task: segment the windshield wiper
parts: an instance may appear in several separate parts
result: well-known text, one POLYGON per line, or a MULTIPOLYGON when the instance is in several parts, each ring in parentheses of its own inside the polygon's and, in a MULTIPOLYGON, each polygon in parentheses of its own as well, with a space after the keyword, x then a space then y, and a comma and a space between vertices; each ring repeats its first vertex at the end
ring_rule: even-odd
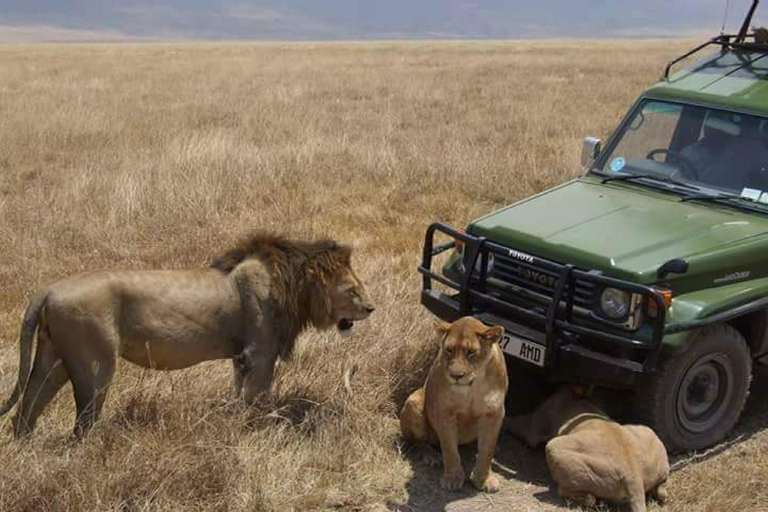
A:
POLYGON ((612 175, 603 178, 601 182, 603 184, 613 181, 626 181, 640 179, 649 179, 669 183, 689 189, 698 190, 698 188, 667 176, 661 176, 657 174, 651 174, 647 173, 639 174, 633 174, 628 173, 620 175, 612 175))
POLYGON ((602 185, 603 184, 613 181, 626 181, 644 178, 652 178, 655 176, 648 174, 632 174, 626 173, 628 174, 615 175, 604 177, 601 181, 602 185))
POLYGON ((752 202, 754 201, 745 197, 729 194, 719 193, 721 194, 707 194, 704 193, 700 194, 692 194, 681 197, 681 202, 684 202, 692 200, 714 201, 723 200, 740 200, 752 202))
POLYGON ((692 194, 681 197, 681 202, 684 202, 693 200, 719 202, 724 202, 732 205, 763 212, 768 208, 768 204, 758 202, 753 199, 747 197, 731 194, 719 193, 721 194, 692 194))

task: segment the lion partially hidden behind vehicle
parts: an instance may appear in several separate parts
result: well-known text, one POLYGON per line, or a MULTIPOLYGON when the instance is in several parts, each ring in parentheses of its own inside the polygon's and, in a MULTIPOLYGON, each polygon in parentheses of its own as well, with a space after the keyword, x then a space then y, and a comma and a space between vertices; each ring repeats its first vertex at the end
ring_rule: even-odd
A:
POLYGON ((488 327, 473 317, 464 317, 451 324, 436 321, 436 329, 441 336, 441 347, 428 375, 425 385, 410 395, 400 415, 400 426, 404 437, 411 440, 439 444, 442 452, 444 472, 440 482, 443 487, 454 490, 463 486, 465 476, 457 445, 478 441, 478 457, 470 478, 477 488, 489 492, 497 492, 499 484, 490 467, 505 412, 504 403, 508 382, 504 358, 498 343, 503 333, 502 327, 488 327))
POLYGON ((629 502, 633 512, 646 511, 645 496, 648 492, 659 501, 664 502, 667 496, 665 485, 669 472, 668 457, 663 444, 651 429, 642 425, 622 425, 612 420, 588 399, 577 395, 569 386, 562 386, 531 414, 508 419, 505 427, 534 447, 546 442, 546 460, 552 476, 558 485, 560 495, 586 506, 595 505, 596 498, 618 502, 629 502))
POLYGON ((165 370, 185 368, 207 360, 233 358, 235 395, 251 403, 259 393, 270 390, 276 359, 289 357, 298 334, 308 326, 324 329, 334 326, 347 331, 355 320, 365 319, 374 310, 363 285, 351 269, 351 249, 333 241, 299 242, 259 233, 213 261, 209 269, 174 271, 128 271, 87 273, 61 280, 35 296, 30 302, 21 328, 19 377, 12 396, 0 410, 2 416, 22 397, 13 425, 16 437, 32 432, 39 414, 69 379, 73 384, 77 413, 75 436, 84 435, 98 418, 119 357, 144 367, 165 370), (37 331, 37 347, 30 375, 31 353, 37 331))

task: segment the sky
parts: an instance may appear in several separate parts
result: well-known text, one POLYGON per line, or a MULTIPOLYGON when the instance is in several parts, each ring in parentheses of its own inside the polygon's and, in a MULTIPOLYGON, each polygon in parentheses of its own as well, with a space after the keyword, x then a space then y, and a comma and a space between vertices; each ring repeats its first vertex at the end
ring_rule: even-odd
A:
POLYGON ((282 40, 471 38, 640 37, 714 35, 720 32, 726 5, 730 6, 727 29, 736 32, 751 0, 358 0, 0 0, 0 37, 36 39, 117 39, 126 38, 159 39, 278 39, 282 40))

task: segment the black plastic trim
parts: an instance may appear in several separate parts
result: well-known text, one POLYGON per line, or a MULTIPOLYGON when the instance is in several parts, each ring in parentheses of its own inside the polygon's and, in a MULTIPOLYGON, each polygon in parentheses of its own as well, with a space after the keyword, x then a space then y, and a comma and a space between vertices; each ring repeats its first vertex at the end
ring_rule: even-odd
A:
MULTIPOLYGON (((483 313, 485 307, 490 306, 506 315, 539 326, 545 333, 547 356, 546 366, 552 367, 556 362, 561 347, 574 342, 580 335, 594 340, 620 344, 628 348, 646 350, 642 367, 645 372, 654 371, 661 351, 666 309, 663 298, 659 292, 648 286, 612 278, 543 259, 520 250, 496 244, 483 237, 469 234, 441 223, 433 223, 426 230, 422 263, 418 268, 423 280, 422 293, 422 303, 439 316, 450 319, 483 313), (459 283, 431 271, 432 257, 448 249, 451 243, 434 247, 434 237, 436 230, 464 244, 464 264, 466 269, 475 269, 479 255, 490 252, 510 256, 559 275, 553 298, 545 298, 547 311, 543 314, 500 299, 485 292, 486 269, 480 268, 479 279, 470 271, 463 273, 459 283), (630 331, 624 336, 591 327, 576 324, 573 319, 573 306, 575 290, 573 284, 576 280, 604 287, 608 286, 643 295, 649 300, 655 302, 658 314, 652 320, 652 333, 650 341, 635 339, 630 331), (432 289, 432 279, 458 292, 457 297, 449 299, 445 294, 432 289)), ((488 256, 483 256, 480 263, 483 267, 487 266, 488 256)), ((608 361, 612 358, 603 354, 604 358, 608 361)), ((627 361, 613 357, 617 361, 627 361)))

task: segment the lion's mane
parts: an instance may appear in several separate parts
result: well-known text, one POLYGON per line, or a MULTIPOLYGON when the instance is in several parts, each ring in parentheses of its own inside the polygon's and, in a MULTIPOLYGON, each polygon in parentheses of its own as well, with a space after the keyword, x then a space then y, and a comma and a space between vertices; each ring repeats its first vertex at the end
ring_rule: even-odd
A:
POLYGON ((276 303, 281 316, 280 329, 285 335, 282 340, 285 344, 281 348, 281 358, 290 357, 296 336, 310 324, 323 328, 333 322, 331 316, 332 306, 329 288, 338 273, 350 268, 351 248, 328 239, 311 242, 294 241, 269 233, 257 232, 245 238, 211 262, 210 266, 224 273, 230 273, 240 264, 249 259, 256 258, 264 264, 271 274, 271 297, 276 303))

